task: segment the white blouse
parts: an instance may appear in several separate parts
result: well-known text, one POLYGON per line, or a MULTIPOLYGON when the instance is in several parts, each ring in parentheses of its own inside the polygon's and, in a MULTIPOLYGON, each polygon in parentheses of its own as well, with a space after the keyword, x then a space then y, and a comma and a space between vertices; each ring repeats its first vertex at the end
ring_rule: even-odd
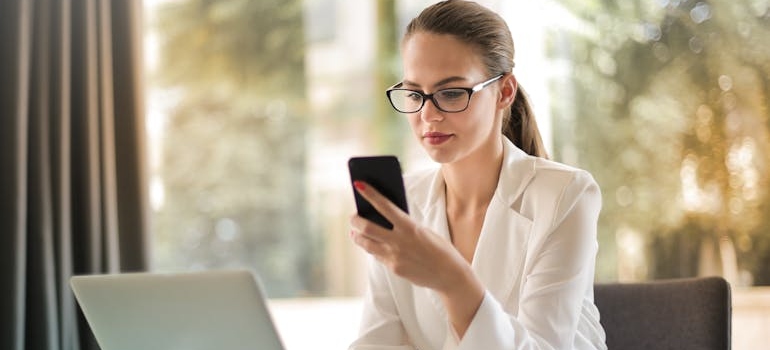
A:
MULTIPOLYGON (((487 291, 462 340, 458 338, 447 318, 445 309, 437 294, 430 289, 417 286, 394 274, 374 259, 369 259, 369 285, 358 339, 350 345, 350 350, 419 349, 493 350, 500 349, 606 349, 604 331, 599 322, 599 313, 593 302, 593 284, 595 261, 598 246, 596 238, 597 223, 601 205, 600 190, 589 173, 554 162, 527 155, 505 138, 504 157, 499 183, 487 210, 471 266, 487 291)), ((437 168, 405 177, 411 216, 445 239, 450 239, 446 215, 445 188, 442 176, 437 168)))

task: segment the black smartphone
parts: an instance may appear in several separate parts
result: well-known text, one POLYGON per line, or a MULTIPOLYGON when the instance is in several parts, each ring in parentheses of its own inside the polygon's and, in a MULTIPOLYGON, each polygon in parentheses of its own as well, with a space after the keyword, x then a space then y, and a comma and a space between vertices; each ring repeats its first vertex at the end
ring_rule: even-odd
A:
MULTIPOLYGON (((358 180, 363 181, 372 186, 389 199, 407 214, 408 212, 405 190, 399 160, 394 156, 369 156, 365 157, 356 157, 350 158, 348 164, 351 181, 351 187, 353 182, 358 180)), ((388 229, 392 229, 393 225, 386 219, 368 202, 353 188, 354 196, 358 214, 363 217, 388 229)))

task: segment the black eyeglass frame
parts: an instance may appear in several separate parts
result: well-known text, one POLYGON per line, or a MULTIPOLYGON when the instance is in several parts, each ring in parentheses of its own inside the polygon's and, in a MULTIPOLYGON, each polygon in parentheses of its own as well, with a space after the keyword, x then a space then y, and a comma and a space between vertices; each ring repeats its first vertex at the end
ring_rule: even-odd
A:
POLYGON ((449 88, 438 90, 431 94, 426 94, 420 91, 402 88, 403 82, 399 82, 386 90, 387 98, 391 105, 397 112, 407 114, 416 113, 422 110, 427 100, 431 100, 434 106, 441 111, 447 113, 457 113, 465 111, 469 107, 471 98, 474 93, 479 91, 495 82, 505 76, 504 73, 493 77, 483 82, 477 84, 472 87, 468 88, 463 87, 449 88), (448 90, 463 90, 467 92, 468 98, 464 108, 458 110, 450 111, 443 109, 434 97, 434 95, 448 90), (391 93, 398 90, 399 91, 407 91, 419 94, 421 96, 422 100, 420 107, 413 111, 402 111, 396 107, 391 98, 391 93))

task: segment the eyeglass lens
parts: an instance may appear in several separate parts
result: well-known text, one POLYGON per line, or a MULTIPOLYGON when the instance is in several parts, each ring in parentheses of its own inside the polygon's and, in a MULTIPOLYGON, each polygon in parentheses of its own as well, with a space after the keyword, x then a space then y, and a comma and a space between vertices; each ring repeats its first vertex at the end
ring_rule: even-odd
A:
MULTIPOLYGON (((440 109, 447 112, 458 112, 464 110, 468 106, 470 96, 468 91, 463 89, 444 89, 434 93, 432 99, 434 104, 440 109)), ((416 91, 396 89, 390 92, 390 99, 394 107, 399 111, 405 113, 413 113, 418 111, 423 107, 425 96, 416 91)))

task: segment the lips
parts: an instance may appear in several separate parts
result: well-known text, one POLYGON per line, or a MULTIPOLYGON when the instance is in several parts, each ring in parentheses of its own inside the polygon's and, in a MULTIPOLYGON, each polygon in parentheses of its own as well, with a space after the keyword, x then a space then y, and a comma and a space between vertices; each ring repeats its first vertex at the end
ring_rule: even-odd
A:
POLYGON ((453 136, 452 134, 448 134, 437 132, 427 132, 423 134, 423 139, 427 141, 429 144, 434 145, 438 145, 443 143, 447 141, 453 136))

